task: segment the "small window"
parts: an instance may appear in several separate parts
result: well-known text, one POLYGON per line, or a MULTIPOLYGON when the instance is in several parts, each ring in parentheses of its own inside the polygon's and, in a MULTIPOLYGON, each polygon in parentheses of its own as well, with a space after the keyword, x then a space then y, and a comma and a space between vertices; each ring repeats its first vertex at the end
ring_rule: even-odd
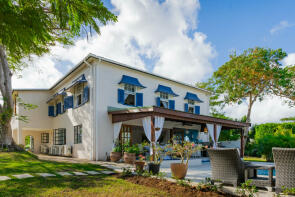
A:
POLYGON ((168 99, 169 97, 168 98, 168 93, 166 93, 160 92, 160 98, 163 99, 168 99))
POLYGON ((193 100, 188 100, 188 112, 190 113, 194 113, 195 103, 195 101, 193 100))
POLYGON ((76 125, 78 126, 74 126, 74 144, 81 144, 82 142, 82 125, 76 125))
POLYGON ((126 84, 124 86, 124 104, 128 105, 135 106, 135 97, 136 87, 134 85, 126 84))
POLYGON ((41 143, 49 143, 49 133, 41 133, 41 143))
POLYGON ((58 128, 60 129, 55 129, 54 132, 54 145, 62 145, 66 144, 66 129, 64 128, 58 128))
POLYGON ((132 143, 132 131, 131 126, 123 125, 122 124, 120 135, 120 139, 122 146, 123 144, 127 144, 131 145, 132 143))
POLYGON ((162 100, 161 98, 160 103, 160 107, 167 108, 169 107, 169 104, 167 100, 162 100))
POLYGON ((188 104, 190 105, 194 105, 195 103, 195 101, 193 100, 188 100, 188 104))
POLYGON ((84 84, 82 83, 80 83, 76 85, 75 88, 75 94, 74 92, 76 101, 76 106, 80 106, 82 103, 82 99, 84 84))

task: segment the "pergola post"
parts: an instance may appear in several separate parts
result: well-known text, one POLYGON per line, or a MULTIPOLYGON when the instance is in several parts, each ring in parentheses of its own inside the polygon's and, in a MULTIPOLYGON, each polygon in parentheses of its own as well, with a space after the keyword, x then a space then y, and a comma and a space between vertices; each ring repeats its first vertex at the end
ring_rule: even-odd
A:
MULTIPOLYGON (((217 140, 216 142, 217 138, 217 127, 215 123, 214 126, 214 141, 216 144, 217 146, 217 140)), ((214 145, 213 146, 214 148, 214 145)), ((216 146, 216 148, 217 148, 217 147, 216 146)))
POLYGON ((153 161, 154 161, 155 157, 154 158, 155 150, 155 135, 154 120, 154 116, 151 116, 151 141, 153 153, 151 156, 153 161))
POLYGON ((244 129, 240 129, 240 140, 241 138, 240 147, 241 145, 240 151, 240 155, 242 159, 244 156, 244 129))

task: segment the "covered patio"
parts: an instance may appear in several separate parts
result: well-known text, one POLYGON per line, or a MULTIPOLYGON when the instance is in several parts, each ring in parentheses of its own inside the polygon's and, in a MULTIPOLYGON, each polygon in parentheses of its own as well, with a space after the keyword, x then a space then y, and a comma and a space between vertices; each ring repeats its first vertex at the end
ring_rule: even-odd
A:
POLYGON ((165 138, 164 143, 176 136, 180 143, 184 140, 196 141, 196 136, 198 136, 198 142, 204 143, 204 140, 200 140, 201 133, 206 133, 211 139, 210 146, 217 147, 218 138, 222 130, 235 129, 240 130, 240 145, 241 149, 240 152, 242 157, 244 153, 244 129, 250 127, 251 123, 247 123, 229 120, 217 118, 209 116, 193 114, 188 112, 178 111, 160 107, 153 106, 151 107, 144 107, 123 109, 113 108, 108 108, 108 113, 111 117, 114 128, 114 142, 119 136, 122 140, 122 131, 128 127, 123 125, 132 125, 142 130, 148 140, 153 144, 157 142, 161 138, 165 138), (193 135, 193 131, 198 131, 198 135, 193 135))

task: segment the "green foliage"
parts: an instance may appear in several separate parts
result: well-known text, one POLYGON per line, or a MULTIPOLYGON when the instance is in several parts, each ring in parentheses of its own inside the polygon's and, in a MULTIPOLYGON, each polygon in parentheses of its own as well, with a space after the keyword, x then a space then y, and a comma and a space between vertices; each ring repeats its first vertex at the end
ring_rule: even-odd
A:
POLYGON ((33 54, 38 55, 38 56, 49 51, 49 48, 57 43, 66 44, 71 44, 73 39, 74 38, 84 32, 87 33, 93 30, 100 34, 99 23, 104 25, 110 22, 117 22, 117 17, 109 11, 100 0, 62 0, 8 0, 4 1, 1 1, 0 12, 0 45, 4 46, 5 49, 8 56, 8 61, 12 70, 17 70, 22 58, 27 57, 33 54))
POLYGON ((121 174, 121 176, 122 178, 127 177, 133 176, 131 168, 130 168, 126 167, 128 168, 123 168, 123 170, 121 174))
POLYGON ((211 111, 215 112, 218 111, 218 107, 222 109, 225 105, 236 104, 240 104, 248 100, 248 108, 247 121, 249 121, 252 107, 257 100, 262 101, 266 95, 275 95, 287 97, 292 99, 291 95, 295 95, 293 80, 295 76, 294 68, 288 66, 282 67, 281 60, 287 56, 287 53, 280 49, 275 50, 256 47, 246 50, 241 54, 235 54, 230 55, 230 60, 220 67, 207 82, 199 83, 197 85, 198 87, 205 88, 215 93, 210 99, 211 111))
POLYGON ((177 179, 176 182, 177 184, 185 187, 190 187, 191 180, 189 179, 177 179))
POLYGON ((129 153, 133 153, 138 154, 140 153, 139 148, 137 144, 130 146, 125 148, 125 152, 129 153))
POLYGON ((282 188, 282 193, 285 195, 295 195, 295 188, 288 188, 284 186, 282 188))
POLYGON ((240 139, 240 132, 241 131, 232 129, 230 130, 223 130, 220 134, 220 136, 218 140, 221 141, 234 141, 240 139))
POLYGON ((252 184, 252 180, 248 180, 244 183, 242 183, 241 187, 238 187, 236 191, 237 191, 237 193, 241 195, 243 197, 252 197, 256 196, 256 194, 258 191, 255 185, 252 184))
POLYGON ((273 161, 272 150, 273 147, 277 147, 294 148, 295 146, 295 136, 293 132, 295 128, 295 123, 267 123, 265 124, 257 125, 254 127, 255 133, 254 138, 254 142, 249 143, 246 145, 246 149, 245 154, 251 156, 259 157, 263 156, 268 161, 273 161))

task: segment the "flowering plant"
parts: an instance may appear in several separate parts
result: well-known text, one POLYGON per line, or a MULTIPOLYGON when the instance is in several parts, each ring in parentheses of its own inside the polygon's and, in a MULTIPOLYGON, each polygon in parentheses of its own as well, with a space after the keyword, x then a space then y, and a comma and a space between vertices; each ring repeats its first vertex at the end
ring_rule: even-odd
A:
POLYGON ((183 165, 184 161, 187 166, 188 164, 188 162, 193 153, 194 153, 198 150, 201 150, 202 148, 202 146, 200 145, 196 145, 196 144, 192 142, 186 141, 182 144, 177 143, 176 140, 173 140, 173 143, 166 146, 167 150, 167 153, 173 156, 180 156, 181 158, 181 162, 183 165), (186 158, 186 163, 185 161, 186 158))
POLYGON ((144 161, 145 159, 146 158, 142 155, 139 155, 139 159, 140 161, 144 161))

